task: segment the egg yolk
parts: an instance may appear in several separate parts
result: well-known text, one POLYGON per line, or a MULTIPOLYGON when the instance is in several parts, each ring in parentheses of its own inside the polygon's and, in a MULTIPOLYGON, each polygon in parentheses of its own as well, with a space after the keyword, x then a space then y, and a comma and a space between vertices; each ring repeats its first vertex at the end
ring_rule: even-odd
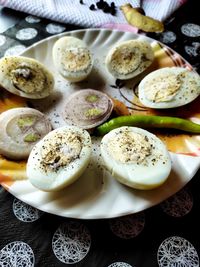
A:
POLYGON ((64 55, 62 60, 62 64, 65 70, 66 69, 68 71, 82 71, 88 68, 91 63, 91 58, 89 50, 86 48, 70 48, 72 49, 67 49, 64 51, 64 55))
POLYGON ((11 79, 13 84, 17 89, 26 93, 34 93, 41 92, 45 86, 46 78, 43 72, 39 67, 37 64, 33 65, 25 63, 22 63, 15 67, 17 68, 12 69, 10 73, 11 79))
POLYGON ((136 48, 123 47, 123 49, 121 48, 116 48, 112 56, 112 59, 111 66, 113 70, 121 74, 124 74, 131 73, 135 70, 137 69, 140 64, 141 58, 141 52, 136 48))
POLYGON ((60 167, 64 167, 68 165, 79 157, 82 149, 82 140, 80 136, 73 132, 69 132, 64 135, 57 133, 56 134, 53 138, 45 140, 43 147, 42 145, 42 150, 41 152, 42 158, 40 166, 45 172, 53 170, 55 171, 59 169, 60 167))
POLYGON ((135 164, 145 163, 145 159, 152 153, 153 146, 150 141, 148 137, 145 135, 128 131, 123 131, 123 132, 116 134, 113 138, 109 140, 108 145, 108 151, 111 156, 117 161, 121 163, 137 163, 135 164))
POLYGON ((160 102, 164 102, 171 101, 176 94, 177 94, 180 89, 182 83, 180 79, 177 75, 171 74, 162 74, 158 76, 151 80, 146 82, 144 90, 145 90, 145 94, 147 99, 153 102, 157 102, 156 103, 160 102))

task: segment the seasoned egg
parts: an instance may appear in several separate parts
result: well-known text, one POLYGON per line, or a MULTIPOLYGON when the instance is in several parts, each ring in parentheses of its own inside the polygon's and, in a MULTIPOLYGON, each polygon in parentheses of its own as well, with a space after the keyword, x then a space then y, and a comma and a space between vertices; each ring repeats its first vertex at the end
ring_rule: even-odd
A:
POLYGON ((14 108, 1 113, 0 118, 1 131, 0 132, 0 154, 1 154, 9 158, 17 160, 20 159, 28 158, 29 155, 34 145, 41 139, 49 132, 50 132, 52 128, 50 123, 48 119, 42 113, 37 110, 27 107, 22 108, 14 108))
POLYGON ((67 126, 65 127, 61 127, 51 132, 47 135, 39 142, 35 146, 32 150, 28 159, 27 168, 27 176, 31 183, 36 187, 41 190, 46 191, 55 191, 59 190, 72 183, 79 178, 86 168, 90 160, 91 154, 91 139, 89 133, 85 130, 72 126, 67 126))
POLYGON ((161 109, 178 107, 189 103, 195 99, 200 95, 200 76, 196 73, 185 68, 179 67, 167 67, 152 72, 145 77, 140 83, 138 87, 138 92, 141 103, 147 107, 161 109))
POLYGON ((113 109, 113 102, 111 98, 103 92, 92 89, 82 89, 70 95, 68 99, 66 99, 65 106, 63 114, 64 119, 68 124, 73 125, 80 127, 84 129, 91 129, 104 122, 110 116, 113 109))
POLYGON ((124 80, 132 78, 138 75, 144 71, 150 66, 154 59, 154 53, 151 46, 147 41, 141 40, 137 39, 139 40, 131 40, 122 42, 117 44, 113 47, 111 48, 106 57, 105 63, 108 70, 110 74, 114 77, 118 79, 124 80))
POLYGON ((41 63, 34 59, 20 56, 11 56, 0 59, 0 85, 10 92, 17 95, 27 98, 34 99, 38 99, 47 97, 52 92, 54 85, 54 80, 53 76, 47 68, 41 63))
POLYGON ((76 82, 84 80, 90 73, 92 69, 93 64, 91 52, 83 41, 77 38, 71 36, 67 36, 61 38, 57 40, 53 47, 53 60, 55 65, 58 70, 58 71, 63 77, 72 82, 76 82))
POLYGON ((103 137, 101 144, 101 154, 105 165, 113 177, 123 184, 133 188, 146 190, 156 188, 165 182, 169 175, 171 170, 171 163, 170 156, 163 142, 154 135, 147 131, 140 128, 127 126, 118 128, 111 131, 103 137))

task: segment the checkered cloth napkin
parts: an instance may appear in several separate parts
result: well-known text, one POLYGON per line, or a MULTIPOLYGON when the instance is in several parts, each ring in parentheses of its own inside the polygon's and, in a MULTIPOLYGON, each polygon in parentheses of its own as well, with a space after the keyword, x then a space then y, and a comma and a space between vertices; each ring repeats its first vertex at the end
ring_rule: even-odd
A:
POLYGON ((128 2, 134 7, 142 7, 147 15, 159 20, 163 21, 168 17, 187 0, 134 0, 130 1, 126 0, 117 0, 115 1, 109 0, 105 1, 110 5, 113 1, 116 7, 116 14, 114 15, 104 12, 100 9, 96 8, 96 4, 99 0, 32 0, 0 0, 0 5, 6 6, 15 10, 22 11, 33 15, 50 19, 59 22, 72 24, 79 25, 83 27, 103 27, 107 25, 112 25, 115 29, 115 25, 128 25, 122 13, 119 8, 122 5, 128 2), (92 3, 95 7, 95 10, 91 10, 92 3))

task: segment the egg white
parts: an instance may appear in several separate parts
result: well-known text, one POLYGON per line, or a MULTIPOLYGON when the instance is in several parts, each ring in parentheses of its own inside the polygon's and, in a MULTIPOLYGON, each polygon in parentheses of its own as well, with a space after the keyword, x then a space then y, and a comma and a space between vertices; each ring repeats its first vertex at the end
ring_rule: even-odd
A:
MULTIPOLYGON (((195 99, 200 95, 200 76, 196 73, 185 68, 179 67, 165 67, 167 68, 162 68, 154 71, 147 75, 140 83, 138 87, 138 92, 140 101, 144 106, 157 109, 175 108, 176 107, 182 106, 191 102, 195 99), (181 84, 178 90, 172 96, 167 98, 160 101, 152 101, 147 95, 150 89, 148 85, 150 83, 155 85, 160 90, 161 88, 166 89, 169 84, 170 78, 175 77, 177 82, 178 80, 181 84), (156 79, 160 79, 161 76, 164 82, 156 82, 156 79)), ((174 82, 170 83, 175 86, 174 82)))
MULTIPOLYGON (((92 151, 91 146, 91 139, 89 134, 87 131, 74 126, 66 126, 54 130, 44 137, 40 142, 36 144, 29 156, 27 164, 27 176, 30 182, 36 187, 41 190, 46 191, 57 191, 69 185, 79 178, 85 170, 89 164, 92 151), (57 134, 64 135, 71 132, 79 136, 82 140, 82 148, 79 157, 75 159, 71 162, 65 166, 61 166, 57 169, 45 170, 44 169, 41 164, 42 158, 42 152, 45 148, 47 143, 57 142, 57 134)), ((66 155, 69 152, 65 151, 66 155)), ((51 151, 54 153, 54 150, 51 151)))
POLYGON ((108 53, 105 60, 105 64, 109 73, 115 78, 123 80, 130 79, 138 75, 147 69, 152 63, 154 59, 154 54, 153 50, 151 46, 148 42, 143 40, 138 39, 136 40, 130 40, 118 43, 111 48, 108 53))
POLYGON ((1 154, 11 159, 17 160, 29 158, 28 157, 34 145, 48 133, 51 131, 52 127, 49 121, 44 114, 39 111, 35 109, 26 107, 20 108, 13 108, 6 111, 0 114, 0 123, 1 127, 0 136, 0 154, 1 154), (22 118, 26 118, 27 117, 32 117, 36 119, 36 120, 31 130, 31 126, 26 126, 21 129, 18 125, 18 120, 22 118), (37 141, 27 142, 24 141, 24 137, 31 133, 37 133, 39 138, 37 141))
MULTIPOLYGON (((103 161, 105 166, 114 178, 116 178, 119 182, 132 188, 146 190, 155 188, 159 186, 165 182, 169 175, 171 170, 171 161, 170 156, 164 144, 161 140, 151 133, 147 131, 140 128, 134 127, 121 127, 111 131, 103 137, 101 144, 101 153, 103 161), (154 148, 151 154, 146 157, 145 161, 138 164, 135 162, 125 162, 115 159, 109 151, 109 142, 118 136, 125 131, 128 131, 146 136, 149 140, 154 148), (157 160, 155 161, 155 157, 157 160)), ((118 155, 119 159, 121 156, 119 151, 118 155)))
POLYGON ((30 58, 21 56, 10 56, 8 57, 4 57, 0 59, 0 85, 8 91, 19 96, 31 99, 41 99, 46 97, 50 95, 53 89, 54 85, 54 78, 52 74, 46 67, 46 66, 35 59, 30 58), (23 84, 19 90, 15 85, 14 85, 11 74, 17 69, 21 68, 26 67, 30 68, 34 70, 36 74, 34 78, 29 79, 28 82, 24 83, 24 86, 28 86, 28 84, 32 85, 33 86, 33 90, 34 91, 30 92, 23 91, 23 84), (39 89, 38 91, 39 86, 42 82, 43 86, 40 91, 39 89), (40 76, 42 75, 44 79, 43 81, 41 81, 40 76))
POLYGON ((52 53, 54 65, 55 65, 58 71, 63 77, 72 82, 78 82, 84 80, 90 73, 92 69, 93 65, 92 56, 90 51, 85 43, 81 40, 77 38, 70 36, 64 36, 66 37, 62 37, 56 41, 53 47, 52 53), (69 57, 69 53, 71 53, 71 58, 66 59, 67 54, 69 57), (70 68, 69 64, 71 64, 70 68))

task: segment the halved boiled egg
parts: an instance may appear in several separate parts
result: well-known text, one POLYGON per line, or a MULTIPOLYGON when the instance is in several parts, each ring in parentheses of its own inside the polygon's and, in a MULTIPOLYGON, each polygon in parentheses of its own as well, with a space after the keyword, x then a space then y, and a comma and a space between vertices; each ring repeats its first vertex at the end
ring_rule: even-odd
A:
POLYGON ((118 128, 111 131, 103 137, 101 144, 101 154, 105 165, 113 177, 123 184, 133 188, 146 190, 156 188, 165 182, 169 175, 171 170, 171 163, 170 156, 163 142, 153 134, 140 128, 127 126, 118 128))
POLYGON ((108 53, 105 62, 107 68, 109 72, 113 76, 118 79, 124 80, 132 78, 138 75, 144 71, 150 66, 154 59, 154 53, 151 46, 147 41, 141 40, 137 39, 139 40, 131 40, 122 42, 117 44, 113 47, 111 49, 108 53))
POLYGON ((62 37, 56 41, 53 47, 53 60, 55 65, 58 70, 58 71, 63 77, 72 82, 76 82, 84 80, 90 73, 92 69, 93 63, 92 56, 90 50, 88 49, 86 44, 81 40, 77 38, 70 36, 64 36, 66 37, 62 37))
POLYGON ((54 80, 53 76, 47 68, 43 64, 38 61, 34 59, 20 56, 11 56, 0 59, 0 85, 10 92, 12 93, 26 98, 35 99, 45 98, 45 97, 49 96, 53 89, 54 85, 54 80))
POLYGON ((86 168, 90 160, 92 150, 91 147, 91 139, 89 133, 85 130, 72 126, 67 126, 65 127, 61 127, 54 130, 47 135, 39 142, 35 146, 29 156, 27 166, 27 176, 31 183, 36 187, 41 190, 46 191, 55 191, 59 190, 72 183, 79 178, 86 168))
POLYGON ((152 72, 145 77, 139 84, 138 89, 139 98, 142 104, 147 107, 161 109, 178 107, 187 104, 191 102, 195 99, 200 95, 200 76, 196 73, 185 68, 179 67, 166 67, 152 72))
POLYGON ((34 145, 41 139, 49 132, 50 132, 52 128, 50 123, 48 119, 40 111, 27 107, 22 108, 14 108, 1 113, 0 118, 1 131, 0 132, 0 154, 1 154, 9 158, 17 160, 21 159, 28 158, 29 155, 34 145))
POLYGON ((65 106, 63 113, 63 118, 68 124, 77 126, 81 128, 87 129, 91 129, 102 123, 109 118, 113 109, 113 102, 111 98, 106 94, 100 91, 92 89, 82 89, 70 95, 68 99, 66 99, 65 106))

